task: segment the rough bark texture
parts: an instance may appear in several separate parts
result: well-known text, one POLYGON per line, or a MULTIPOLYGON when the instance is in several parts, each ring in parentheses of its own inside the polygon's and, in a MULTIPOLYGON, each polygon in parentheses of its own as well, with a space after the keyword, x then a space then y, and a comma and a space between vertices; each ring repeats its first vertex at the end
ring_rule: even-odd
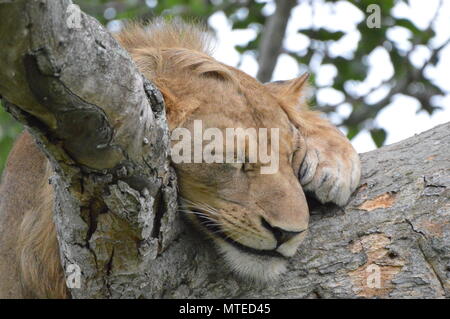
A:
POLYGON ((429 131, 396 144, 368 153, 362 154, 363 174, 361 185, 345 208, 319 206, 313 209, 308 238, 299 249, 298 254, 290 261, 289 270, 279 281, 266 285, 255 285, 236 278, 223 264, 221 259, 208 243, 192 235, 193 231, 186 227, 182 234, 156 262, 160 264, 159 270, 153 274, 152 284, 160 287, 147 295, 152 297, 183 298, 345 298, 369 297, 390 298, 450 298, 450 122, 429 131), (378 286, 375 278, 379 275, 380 282, 378 286))
POLYGON ((176 191, 175 176, 168 163, 169 136, 162 97, 159 91, 140 74, 128 55, 96 20, 76 10, 69 1, 17 1, 0 4, 0 47, 0 93, 6 102, 7 109, 20 121, 29 127, 59 174, 52 179, 56 192, 55 218, 63 266, 78 265, 82 271, 83 289, 72 289, 73 297, 139 297, 139 290, 149 281, 145 269, 168 245, 175 235, 176 191))
POLYGON ((74 298, 145 298, 290 297, 450 297, 450 123, 399 143, 362 155, 363 173, 361 185, 345 209, 321 205, 313 209, 309 235, 289 265, 289 270, 279 281, 268 284, 253 284, 235 277, 226 267, 211 245, 176 214, 175 178, 167 162, 168 136, 161 96, 137 71, 128 56, 92 18, 82 15, 82 29, 67 28, 65 13, 70 1, 28 1, 0 4, 0 92, 16 118, 31 127, 59 174, 52 179, 57 195, 55 215, 63 267, 76 264, 82 269, 81 288, 70 289, 74 298))
POLYGON ((281 52, 283 41, 285 37, 286 28, 289 20, 291 11, 297 3, 297 0, 276 0, 276 11, 267 20, 262 37, 259 50, 260 54, 258 61, 259 69, 257 75, 257 79, 264 83, 270 81, 278 59, 278 57, 281 52))

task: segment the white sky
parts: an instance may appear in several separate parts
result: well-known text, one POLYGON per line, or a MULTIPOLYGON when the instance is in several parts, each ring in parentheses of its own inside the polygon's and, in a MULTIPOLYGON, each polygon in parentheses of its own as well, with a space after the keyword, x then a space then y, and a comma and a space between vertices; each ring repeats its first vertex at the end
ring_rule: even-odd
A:
MULTIPOLYGON (((291 50, 298 51, 305 50, 309 44, 309 38, 298 33, 298 29, 310 27, 313 23, 316 27, 326 26, 347 33, 330 50, 331 54, 351 57, 351 51, 355 49, 360 36, 354 26, 365 17, 361 12, 345 1, 338 1, 334 7, 321 5, 320 0, 315 0, 315 15, 313 20, 312 9, 308 3, 303 2, 294 9, 290 20, 284 45, 291 50)), ((381 111, 376 119, 376 123, 388 132, 386 144, 394 143, 443 123, 450 121, 450 93, 438 100, 438 105, 443 107, 444 111, 436 111, 431 117, 425 112, 416 113, 419 108, 419 104, 415 99, 400 95, 395 98, 391 104, 381 111)), ((255 57, 250 54, 246 54, 240 63, 239 54, 233 47, 238 44, 245 44, 256 36, 256 32, 252 29, 244 30, 232 30, 223 12, 218 12, 210 18, 209 23, 217 33, 218 42, 215 53, 215 57, 222 62, 238 67, 252 76, 256 75, 258 67, 255 57)), ((419 29, 426 29, 435 14, 439 0, 410 0, 409 5, 400 2, 394 9, 394 16, 399 17, 404 17, 412 20, 419 29)), ((369 58, 370 69, 368 79, 363 83, 352 88, 359 93, 367 92, 373 87, 378 87, 383 80, 388 78, 392 75, 393 69, 387 52, 382 48, 374 51, 369 58)), ((428 68, 426 74, 440 87, 450 92, 450 83, 449 79, 450 69, 450 45, 441 52, 441 60, 436 68, 428 68)), ((434 22, 436 32, 436 36, 433 40, 433 45, 438 46, 445 42, 450 36, 450 0, 443 0, 444 4, 434 22)), ((303 72, 294 59, 286 55, 280 55, 272 80, 285 80, 298 76, 303 72)), ((330 84, 337 71, 333 65, 323 65, 317 69, 317 81, 320 86, 330 84)), ((359 152, 365 152, 376 148, 368 132, 363 132, 353 139, 352 143, 359 152)), ((396 28, 389 33, 389 37, 400 47, 407 49, 410 45, 408 40, 409 32, 402 28, 396 28)), ((332 89, 323 89, 316 92, 318 100, 333 103, 339 102, 343 98, 341 93, 332 89)), ((418 65, 422 65, 431 52, 426 47, 420 46, 412 56, 412 61, 418 65)), ((338 118, 331 118, 332 122, 339 121, 339 117, 348 115, 351 109, 349 105, 342 105, 338 110, 338 118)), ((367 97, 368 101, 376 101, 384 97, 386 90, 380 89, 367 97)), ((272 0, 259 0, 267 3, 265 10, 267 14, 273 13, 274 6, 272 0)))

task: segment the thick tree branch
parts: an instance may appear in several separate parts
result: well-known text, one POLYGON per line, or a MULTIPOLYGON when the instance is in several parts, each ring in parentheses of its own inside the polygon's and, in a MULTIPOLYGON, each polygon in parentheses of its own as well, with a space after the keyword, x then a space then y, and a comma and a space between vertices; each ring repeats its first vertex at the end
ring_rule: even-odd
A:
POLYGON ((261 42, 259 50, 260 54, 258 59, 259 69, 257 75, 257 79, 264 83, 270 81, 280 53, 281 51, 287 25, 292 8, 297 4, 297 0, 276 0, 276 12, 268 18, 262 34, 261 42))
POLYGON ((183 263, 183 267, 171 266, 169 272, 176 273, 178 277, 175 281, 171 279, 165 283, 167 288, 157 297, 200 298, 350 298, 365 297, 388 298, 450 298, 450 179, 450 122, 398 143, 361 155, 363 166, 361 185, 345 208, 319 205, 312 209, 309 236, 290 263, 288 272, 278 282, 260 285, 253 285, 237 278, 222 264, 222 260, 208 243, 189 234, 189 228, 167 252, 165 265, 183 263))
POLYGON ((172 226, 176 210, 176 195, 175 174, 170 170, 168 160, 169 138, 162 98, 158 90, 140 74, 129 56, 97 21, 81 12, 68 1, 43 0, 39 1, 18 1, 0 4, 0 47, 0 92, 10 112, 20 121, 29 127, 51 160, 58 174, 53 180, 56 192, 55 219, 64 267, 74 263, 83 270, 84 289, 72 290, 74 297, 110 297, 124 295, 122 285, 128 285, 131 292, 146 284, 147 278, 142 270, 167 247, 176 231, 172 226), (113 264, 114 270, 108 269, 113 264))

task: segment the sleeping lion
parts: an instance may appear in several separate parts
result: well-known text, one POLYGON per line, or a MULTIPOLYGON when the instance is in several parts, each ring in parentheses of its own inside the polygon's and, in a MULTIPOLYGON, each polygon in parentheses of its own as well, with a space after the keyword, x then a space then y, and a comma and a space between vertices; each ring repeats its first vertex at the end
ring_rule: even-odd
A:
MULTIPOLYGON (((145 27, 133 23, 117 35, 117 40, 129 53, 142 73, 156 85, 164 97, 170 131, 180 128, 193 132, 195 121, 201 121, 204 130, 211 128, 225 133, 227 128, 277 129, 278 139, 270 135, 265 143, 277 146, 277 169, 269 174, 261 173, 264 165, 260 160, 248 161, 248 143, 236 143, 232 151, 245 156, 242 161, 218 163, 204 160, 200 163, 185 161, 172 163, 178 176, 180 209, 204 233, 212 239, 228 266, 242 277, 263 281, 271 280, 285 271, 287 259, 294 255, 307 234, 309 213, 305 195, 305 190, 323 203, 331 202, 343 206, 358 185, 360 176, 360 162, 357 154, 345 136, 319 114, 308 109, 306 104, 307 86, 307 74, 293 80, 262 84, 252 77, 211 57, 209 35, 198 27, 177 22, 168 23, 159 20, 145 27)), ((26 130, 17 140, 10 154, 0 189, 0 298, 70 298, 60 262, 56 233, 52 218, 53 190, 48 181, 52 173, 49 163, 26 130)), ((250 134, 245 139, 255 141, 255 137, 250 134)))

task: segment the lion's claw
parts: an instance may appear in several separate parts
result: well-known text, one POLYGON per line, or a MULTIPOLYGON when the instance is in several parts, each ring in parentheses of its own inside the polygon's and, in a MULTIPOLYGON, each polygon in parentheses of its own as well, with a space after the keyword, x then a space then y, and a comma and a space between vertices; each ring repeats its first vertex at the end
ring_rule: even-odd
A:
POLYGON ((352 193, 356 188, 359 182, 360 174, 360 164, 358 155, 349 142, 344 136, 338 135, 334 135, 328 139, 311 138, 306 141, 307 147, 306 154, 302 163, 299 174, 300 181, 305 191, 312 192, 321 203, 332 202, 340 206, 346 205, 352 193))

